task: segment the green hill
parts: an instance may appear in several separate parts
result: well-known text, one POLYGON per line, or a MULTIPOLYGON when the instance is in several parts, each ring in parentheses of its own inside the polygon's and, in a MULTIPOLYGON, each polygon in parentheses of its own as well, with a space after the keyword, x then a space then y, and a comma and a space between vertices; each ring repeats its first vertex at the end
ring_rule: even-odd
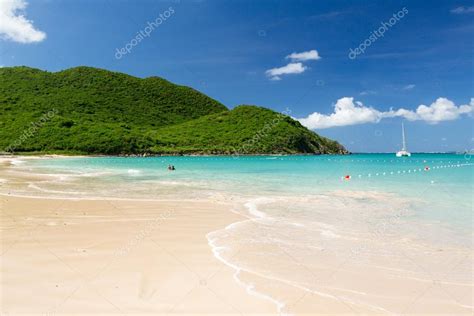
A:
POLYGON ((209 153, 251 154, 268 153, 294 154, 299 153, 343 153, 343 147, 336 142, 320 136, 304 127, 298 122, 287 116, 275 112, 271 110, 255 106, 241 105, 232 110, 206 116, 180 124, 167 127, 157 131, 153 131, 148 134, 158 145, 154 148, 166 152, 174 152, 174 146, 179 145, 181 151, 188 153, 198 152, 209 153))
POLYGON ((222 104, 191 88, 177 85, 158 77, 142 79, 120 73, 88 67, 79 67, 53 73, 26 67, 0 68, 0 151, 56 153, 105 154, 190 154, 194 153, 209 154, 315 153, 345 153, 343 147, 306 129, 293 119, 270 110, 253 106, 240 106, 230 111, 222 104))

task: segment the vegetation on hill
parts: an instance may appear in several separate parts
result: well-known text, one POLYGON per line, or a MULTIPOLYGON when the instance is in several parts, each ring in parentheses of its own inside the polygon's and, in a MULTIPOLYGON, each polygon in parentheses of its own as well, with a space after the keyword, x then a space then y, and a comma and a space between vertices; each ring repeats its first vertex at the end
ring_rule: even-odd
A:
POLYGON ((291 118, 267 109, 254 106, 240 106, 230 111, 222 104, 191 88, 177 85, 158 77, 142 79, 119 73, 88 67, 79 67, 53 73, 25 67, 0 68, 0 151, 58 153, 107 154, 226 154, 303 153, 345 153, 344 148, 336 142, 326 139, 308 130, 291 118))
POLYGON ((343 147, 336 142, 320 136, 306 129, 297 121, 285 115, 263 108, 255 106, 241 105, 230 111, 206 116, 177 125, 170 126, 157 131, 153 131, 148 134, 156 145, 152 150, 173 153, 177 146, 182 153, 194 153, 198 152, 205 153, 250 154, 271 153, 286 154, 309 153, 344 153, 343 147))

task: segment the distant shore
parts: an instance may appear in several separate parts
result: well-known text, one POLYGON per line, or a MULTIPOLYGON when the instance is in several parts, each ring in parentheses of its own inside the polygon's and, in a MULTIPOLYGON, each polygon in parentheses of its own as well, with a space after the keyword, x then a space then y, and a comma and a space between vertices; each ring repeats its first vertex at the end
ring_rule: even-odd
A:
POLYGON ((138 157, 204 157, 235 157, 244 156, 244 157, 251 156, 327 156, 350 155, 354 153, 336 154, 320 154, 306 153, 284 154, 265 153, 257 154, 200 154, 194 153, 196 154, 116 154, 118 155, 99 154, 59 153, 39 153, 35 152, 33 153, 24 152, 16 154, 0 153, 0 157, 67 157, 131 157, 129 158, 138 157))
MULTIPOLYGON (((68 158, 75 157, 79 158, 104 157, 138 158, 155 157, 247 157, 256 156, 254 157, 269 156, 281 157, 290 156, 336 156, 382 154, 391 154, 395 155, 395 152, 351 152, 344 154, 316 154, 308 153, 286 154, 273 154, 269 153, 255 154, 241 154, 237 155, 227 154, 120 154, 116 155, 100 154, 59 153, 19 153, 9 154, 0 152, 0 158, 25 158, 32 157, 55 158, 68 158)), ((466 155, 474 155, 474 153, 468 152, 456 152, 451 151, 447 152, 411 152, 415 155, 432 154, 443 154, 466 155)))

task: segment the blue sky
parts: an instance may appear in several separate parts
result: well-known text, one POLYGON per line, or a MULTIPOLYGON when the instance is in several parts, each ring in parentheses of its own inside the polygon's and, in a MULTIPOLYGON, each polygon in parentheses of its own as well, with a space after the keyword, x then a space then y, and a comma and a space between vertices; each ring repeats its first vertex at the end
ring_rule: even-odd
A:
POLYGON ((157 75, 179 84, 191 86, 220 101, 230 108, 240 104, 255 104, 279 111, 290 110, 292 116, 322 135, 337 139, 352 151, 389 152, 397 150, 400 145, 400 123, 405 119, 410 151, 429 151, 470 150, 474 147, 472 118, 474 7, 470 1, 255 1, 214 1, 76 0, 0 0, 0 66, 25 65, 51 71, 82 65, 99 67, 144 77, 157 75), (161 19, 148 36, 130 46, 137 33, 161 19), (349 50, 361 47, 365 40, 365 51, 350 59, 349 50), (128 43, 129 52, 116 59, 118 49, 125 48, 128 43), (383 36, 374 35, 383 23, 385 27, 383 36), (389 24, 394 14, 398 15, 395 23, 389 24), (336 104, 339 111, 334 114, 336 104))

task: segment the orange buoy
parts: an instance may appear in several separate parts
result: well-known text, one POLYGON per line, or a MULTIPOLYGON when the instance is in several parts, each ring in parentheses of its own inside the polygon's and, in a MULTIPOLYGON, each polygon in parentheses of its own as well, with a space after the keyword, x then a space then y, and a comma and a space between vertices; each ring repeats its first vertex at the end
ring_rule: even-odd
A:
POLYGON ((343 178, 346 180, 350 180, 351 178, 351 176, 349 175, 347 175, 343 178))

